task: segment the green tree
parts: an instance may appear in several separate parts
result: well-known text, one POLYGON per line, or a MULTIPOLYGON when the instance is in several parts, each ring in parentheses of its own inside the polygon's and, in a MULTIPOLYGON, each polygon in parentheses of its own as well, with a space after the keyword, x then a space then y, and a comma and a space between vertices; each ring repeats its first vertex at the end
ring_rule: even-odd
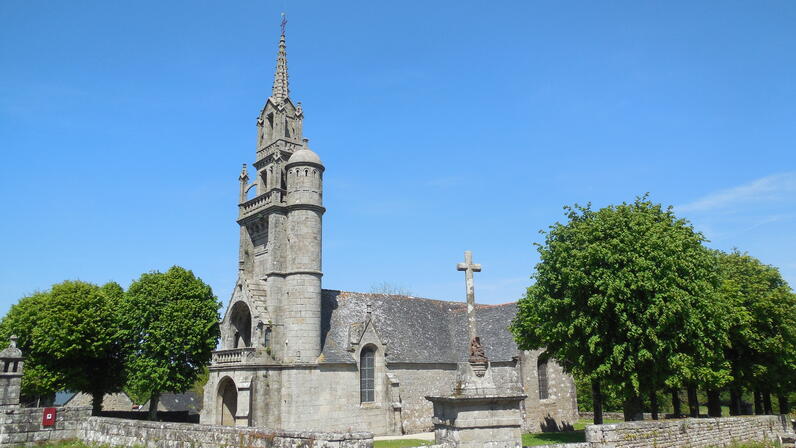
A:
POLYGON ((4 344, 13 334, 18 337, 17 343, 25 357, 25 367, 22 382, 22 396, 35 397, 49 396, 62 389, 64 384, 63 372, 50 370, 43 361, 46 360, 46 354, 42 354, 33 349, 32 336, 33 330, 41 319, 41 309, 50 296, 47 292, 38 292, 21 299, 11 307, 9 311, 0 322, 0 339, 4 344))
POLYGON ((80 281, 66 281, 52 286, 50 291, 25 298, 15 305, 3 321, 3 333, 18 332, 20 345, 28 361, 23 378, 23 387, 26 394, 45 395, 64 389, 92 394, 92 407, 95 415, 101 410, 102 400, 105 394, 120 391, 123 380, 116 310, 123 291, 118 284, 110 283, 102 287, 80 281))
POLYGON ((714 389, 729 381, 728 369, 723 359, 723 348, 726 338, 726 325, 721 316, 721 302, 715 300, 719 277, 715 257, 703 245, 704 237, 686 221, 676 217, 671 209, 650 202, 645 195, 634 201, 593 211, 590 206, 565 207, 568 222, 553 224, 545 234, 545 242, 537 246, 541 259, 533 276, 535 282, 519 302, 519 310, 511 328, 521 349, 543 348, 566 369, 591 382, 595 408, 595 423, 601 422, 601 383, 621 387, 624 397, 626 419, 640 418, 642 396, 655 394, 657 390, 695 383, 714 389))
POLYGON ((211 352, 215 349, 219 335, 219 305, 210 287, 188 270, 175 266, 164 273, 158 272, 145 273, 129 287, 120 310, 123 340, 127 341, 126 355, 127 389, 136 396, 148 396, 150 401, 150 419, 155 419, 161 392, 184 392, 192 387, 211 358, 211 352))
POLYGON ((731 363, 734 380, 731 386, 731 413, 740 414, 740 396, 744 388, 753 391, 755 396, 756 412, 772 413, 770 396, 773 392, 779 396, 780 408, 788 408, 786 397, 788 393, 793 391, 793 379, 796 375, 796 297, 775 267, 764 264, 750 255, 736 250, 729 253, 718 252, 722 275, 721 297, 731 308, 732 312, 727 315, 730 319, 730 345, 727 351, 727 357, 731 363))

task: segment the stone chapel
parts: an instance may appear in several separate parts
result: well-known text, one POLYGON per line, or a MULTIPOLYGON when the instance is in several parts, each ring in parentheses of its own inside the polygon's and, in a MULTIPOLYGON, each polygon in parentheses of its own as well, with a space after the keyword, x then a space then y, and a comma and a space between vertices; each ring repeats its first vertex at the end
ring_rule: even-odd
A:
MULTIPOLYGON (((278 46, 277 61, 272 91, 257 119, 256 156, 250 176, 245 164, 240 175, 239 208, 240 242, 237 282, 221 323, 221 348, 213 353, 209 379, 205 388, 201 422, 207 424, 266 427, 286 430, 369 431, 379 435, 432 431, 432 404, 424 397, 449 392, 456 379, 457 365, 468 360, 469 347, 466 303, 392 295, 370 294, 322 289, 321 263, 324 165, 303 136, 304 111, 300 102, 294 103, 290 96, 284 28, 278 46)), ((574 423, 578 417, 574 381, 554 360, 545 358, 543 351, 520 351, 507 328, 517 311, 516 302, 499 305, 477 305, 477 328, 497 386, 528 395, 522 404, 525 431, 554 430, 574 423)))

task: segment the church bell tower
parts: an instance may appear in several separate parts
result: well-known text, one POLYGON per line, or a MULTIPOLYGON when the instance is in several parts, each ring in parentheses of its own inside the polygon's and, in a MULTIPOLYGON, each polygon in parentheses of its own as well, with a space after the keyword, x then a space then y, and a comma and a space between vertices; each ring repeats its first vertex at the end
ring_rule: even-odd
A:
MULTIPOLYGON (((286 363, 314 363, 320 353, 321 276, 321 240, 322 216, 325 210, 322 203, 322 183, 324 167, 319 157, 309 149, 307 139, 303 138, 303 111, 301 102, 294 104, 290 97, 285 36, 283 27, 278 48, 276 69, 271 94, 257 117, 256 156, 251 176, 245 164, 240 176, 239 216, 237 221, 240 226, 239 277, 235 292, 248 300, 254 318, 246 347, 264 345, 275 362, 286 363)), ((230 329, 224 339, 234 348, 240 347, 240 331, 230 329)))

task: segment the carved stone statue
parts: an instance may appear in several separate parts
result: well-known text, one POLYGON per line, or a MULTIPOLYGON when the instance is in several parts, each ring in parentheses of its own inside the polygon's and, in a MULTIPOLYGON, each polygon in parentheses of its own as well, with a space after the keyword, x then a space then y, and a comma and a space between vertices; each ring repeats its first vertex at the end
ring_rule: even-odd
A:
POLYGON ((484 349, 480 342, 480 337, 476 337, 470 342, 469 361, 472 363, 478 363, 487 362, 484 349))

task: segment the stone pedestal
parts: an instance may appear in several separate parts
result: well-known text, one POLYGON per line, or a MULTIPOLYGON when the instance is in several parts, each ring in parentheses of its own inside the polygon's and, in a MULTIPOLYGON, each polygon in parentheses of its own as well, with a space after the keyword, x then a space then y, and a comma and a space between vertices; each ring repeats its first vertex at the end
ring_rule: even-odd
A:
POLYGON ((434 422, 436 443, 461 448, 521 448, 522 413, 520 403, 528 396, 524 394, 497 390, 488 367, 484 373, 477 365, 475 371, 470 364, 462 364, 459 368, 459 378, 452 394, 447 396, 429 396, 425 397, 434 404, 434 422), (483 374, 478 376, 475 372, 483 374))
POLYGON ((21 381, 23 373, 23 364, 24 359, 21 352, 16 346, 16 337, 12 336, 8 347, 0 351, 0 408, 6 409, 18 407, 20 403, 21 381))

